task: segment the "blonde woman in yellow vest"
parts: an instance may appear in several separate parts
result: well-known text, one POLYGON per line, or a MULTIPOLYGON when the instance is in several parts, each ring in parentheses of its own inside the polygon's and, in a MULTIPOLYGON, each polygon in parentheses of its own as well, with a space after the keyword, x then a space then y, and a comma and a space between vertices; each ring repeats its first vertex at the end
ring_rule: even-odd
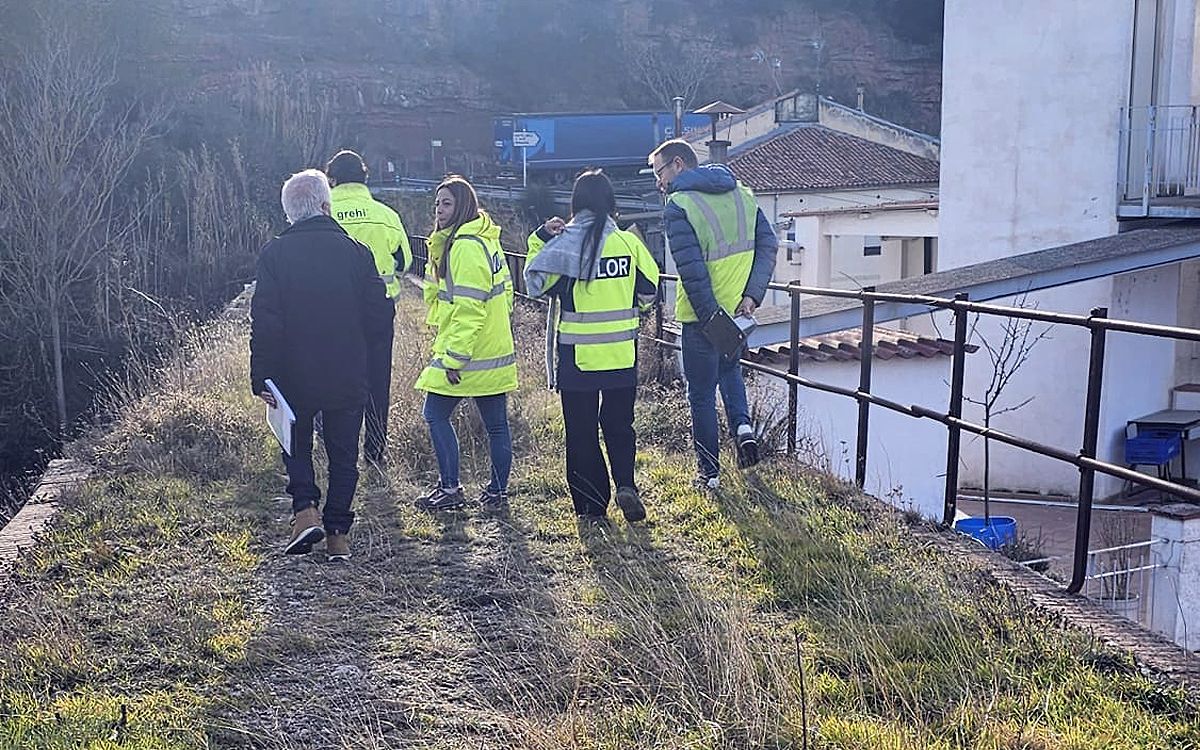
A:
MULTIPOLYGON (((331 185, 331 215, 348 234, 371 251, 378 272, 386 287, 388 296, 393 302, 400 289, 399 275, 406 271, 412 256, 407 233, 398 214, 389 207, 373 198, 366 184, 368 173, 364 160, 355 151, 343 150, 334 155, 327 164, 325 171, 331 185)), ((385 457, 391 379, 394 330, 390 328, 385 335, 369 342, 368 361, 368 401, 365 411, 364 456, 367 461, 381 464, 385 457)))
POLYGON ((431 302, 429 320, 437 329, 431 362, 420 374, 415 388, 427 392, 423 411, 439 467, 439 484, 416 502, 418 507, 433 511, 458 509, 466 503, 459 475, 459 444, 450 418, 462 398, 473 398, 488 433, 491 475, 478 500, 485 509, 497 509, 507 504, 507 488, 512 458, 512 445, 507 416, 507 394, 517 388, 517 370, 511 323, 513 296, 512 282, 500 243, 500 229, 480 207, 472 186, 461 176, 450 176, 439 185, 435 195, 435 228, 429 239, 429 270, 426 293, 431 302))
POLYGON ((565 425, 567 479, 576 514, 585 518, 604 518, 614 485, 617 504, 628 521, 641 521, 647 516, 634 480, 636 439, 633 422, 637 382, 636 358, 639 311, 655 302, 659 268, 638 236, 618 228, 613 218, 616 206, 612 184, 601 170, 590 170, 577 177, 571 199, 572 218, 569 224, 558 218, 550 219, 529 237, 525 279, 530 295, 553 297, 547 344, 548 366, 549 384, 560 392, 565 425), (610 466, 606 466, 598 437, 602 430, 610 466))
POLYGON ((675 317, 681 324, 683 366, 692 421, 693 440, 699 471, 697 485, 709 491, 719 487, 719 440, 715 395, 720 390, 730 432, 736 442, 739 467, 748 467, 759 461, 758 441, 749 414, 741 364, 724 358, 706 338, 702 327, 722 309, 730 315, 752 315, 763 299, 774 268, 778 242, 771 225, 757 205, 754 195, 724 164, 698 165, 696 154, 685 140, 671 140, 660 145, 648 158, 660 189, 666 196, 664 219, 668 243, 679 273, 675 317))

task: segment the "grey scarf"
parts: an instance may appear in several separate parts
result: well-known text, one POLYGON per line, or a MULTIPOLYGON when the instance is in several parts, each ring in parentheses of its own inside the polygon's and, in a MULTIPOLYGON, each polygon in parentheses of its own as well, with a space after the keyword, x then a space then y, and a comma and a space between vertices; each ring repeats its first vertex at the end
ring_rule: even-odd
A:
POLYGON ((586 257, 583 246, 585 238, 595 219, 594 213, 585 209, 574 216, 559 235, 550 239, 524 271, 527 293, 535 298, 546 294, 546 281, 548 276, 555 275, 586 281, 594 280, 597 276, 600 251, 611 232, 616 231, 617 225, 611 217, 605 217, 605 225, 598 247, 586 257))
MULTIPOLYGON (((524 271, 527 293, 534 298, 547 294, 546 282, 549 276, 556 275, 584 281, 594 280, 598 274, 599 261, 604 244, 610 234, 618 228, 611 217, 605 216, 605 225, 598 246, 585 258, 583 243, 595 219, 594 213, 585 209, 575 215, 560 234, 548 241, 524 271)), ((550 390, 556 390, 557 319, 560 311, 560 301, 552 298, 548 307, 546 335, 546 365, 547 385, 550 390)))

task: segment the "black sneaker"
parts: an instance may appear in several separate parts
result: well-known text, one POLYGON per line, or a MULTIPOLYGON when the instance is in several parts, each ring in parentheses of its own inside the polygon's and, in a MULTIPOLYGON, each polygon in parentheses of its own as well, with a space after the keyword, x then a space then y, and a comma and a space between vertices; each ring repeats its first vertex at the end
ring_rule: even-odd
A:
POLYGON ((508 496, 506 491, 493 491, 485 487, 481 492, 478 498, 478 502, 482 509, 486 511, 499 511, 508 508, 508 496))
POLYGON ((465 505, 465 497, 461 486, 452 489, 439 486, 417 500, 414 504, 417 508, 429 511, 439 511, 459 509, 465 505))
POLYGON ((646 519, 646 512, 643 504, 640 499, 638 491, 632 487, 619 487, 616 492, 615 501, 628 522, 637 522, 646 519))
MULTIPOLYGON (((760 460, 759 449, 758 442, 751 428, 746 430, 740 429, 737 435, 737 453, 738 467, 743 469, 756 465, 760 460)), ((743 427, 748 429, 748 425, 743 427)))

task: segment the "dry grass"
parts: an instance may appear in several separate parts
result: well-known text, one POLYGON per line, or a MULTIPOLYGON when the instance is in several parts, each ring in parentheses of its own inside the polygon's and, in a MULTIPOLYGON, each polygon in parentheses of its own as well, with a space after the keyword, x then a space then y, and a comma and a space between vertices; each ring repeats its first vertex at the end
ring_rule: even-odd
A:
MULTIPOLYGON (((652 517, 647 524, 576 524, 566 497, 558 400, 541 385, 540 312, 518 314, 523 383, 510 408, 517 454, 510 511, 425 515, 408 502, 434 472, 414 379, 427 354, 415 299, 405 298, 398 316, 391 457, 385 473, 364 473, 352 565, 326 564, 320 551, 301 559, 278 555, 288 515, 272 446, 245 386, 245 334, 231 330, 211 339, 188 366, 189 380, 176 396, 134 401, 112 430, 85 445, 108 469, 72 501, 46 544, 26 558, 0 612, 0 640, 13 645, 0 655, 0 747, 209 748, 516 748, 520 750, 650 748, 1177 748, 1200 744, 1200 725, 1185 695, 1144 678, 1123 658, 1038 615, 937 549, 915 544, 897 516, 882 514, 848 487, 794 465, 774 464, 730 478, 715 497, 691 490, 685 404, 678 391, 645 391, 639 406, 639 480, 652 517)), ((459 409, 465 482, 481 482, 488 469, 482 427, 471 409, 459 409)))

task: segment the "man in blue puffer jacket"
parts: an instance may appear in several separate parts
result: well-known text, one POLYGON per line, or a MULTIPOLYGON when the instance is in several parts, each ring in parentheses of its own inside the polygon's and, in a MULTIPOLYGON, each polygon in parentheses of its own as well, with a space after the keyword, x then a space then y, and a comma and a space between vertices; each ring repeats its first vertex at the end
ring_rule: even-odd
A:
POLYGON ((774 268, 778 242, 771 225, 757 205, 754 195, 722 164, 699 166, 696 154, 685 140, 671 140, 660 145, 649 157, 660 190, 667 196, 664 217, 668 242, 681 282, 677 287, 675 316, 682 326, 682 353, 701 488, 714 489, 719 485, 719 441, 715 395, 720 390, 731 432, 738 444, 738 465, 744 468, 757 463, 760 454, 749 412, 741 367, 735 358, 725 360, 704 334, 702 328, 721 308, 731 315, 751 316, 765 295, 774 268))

